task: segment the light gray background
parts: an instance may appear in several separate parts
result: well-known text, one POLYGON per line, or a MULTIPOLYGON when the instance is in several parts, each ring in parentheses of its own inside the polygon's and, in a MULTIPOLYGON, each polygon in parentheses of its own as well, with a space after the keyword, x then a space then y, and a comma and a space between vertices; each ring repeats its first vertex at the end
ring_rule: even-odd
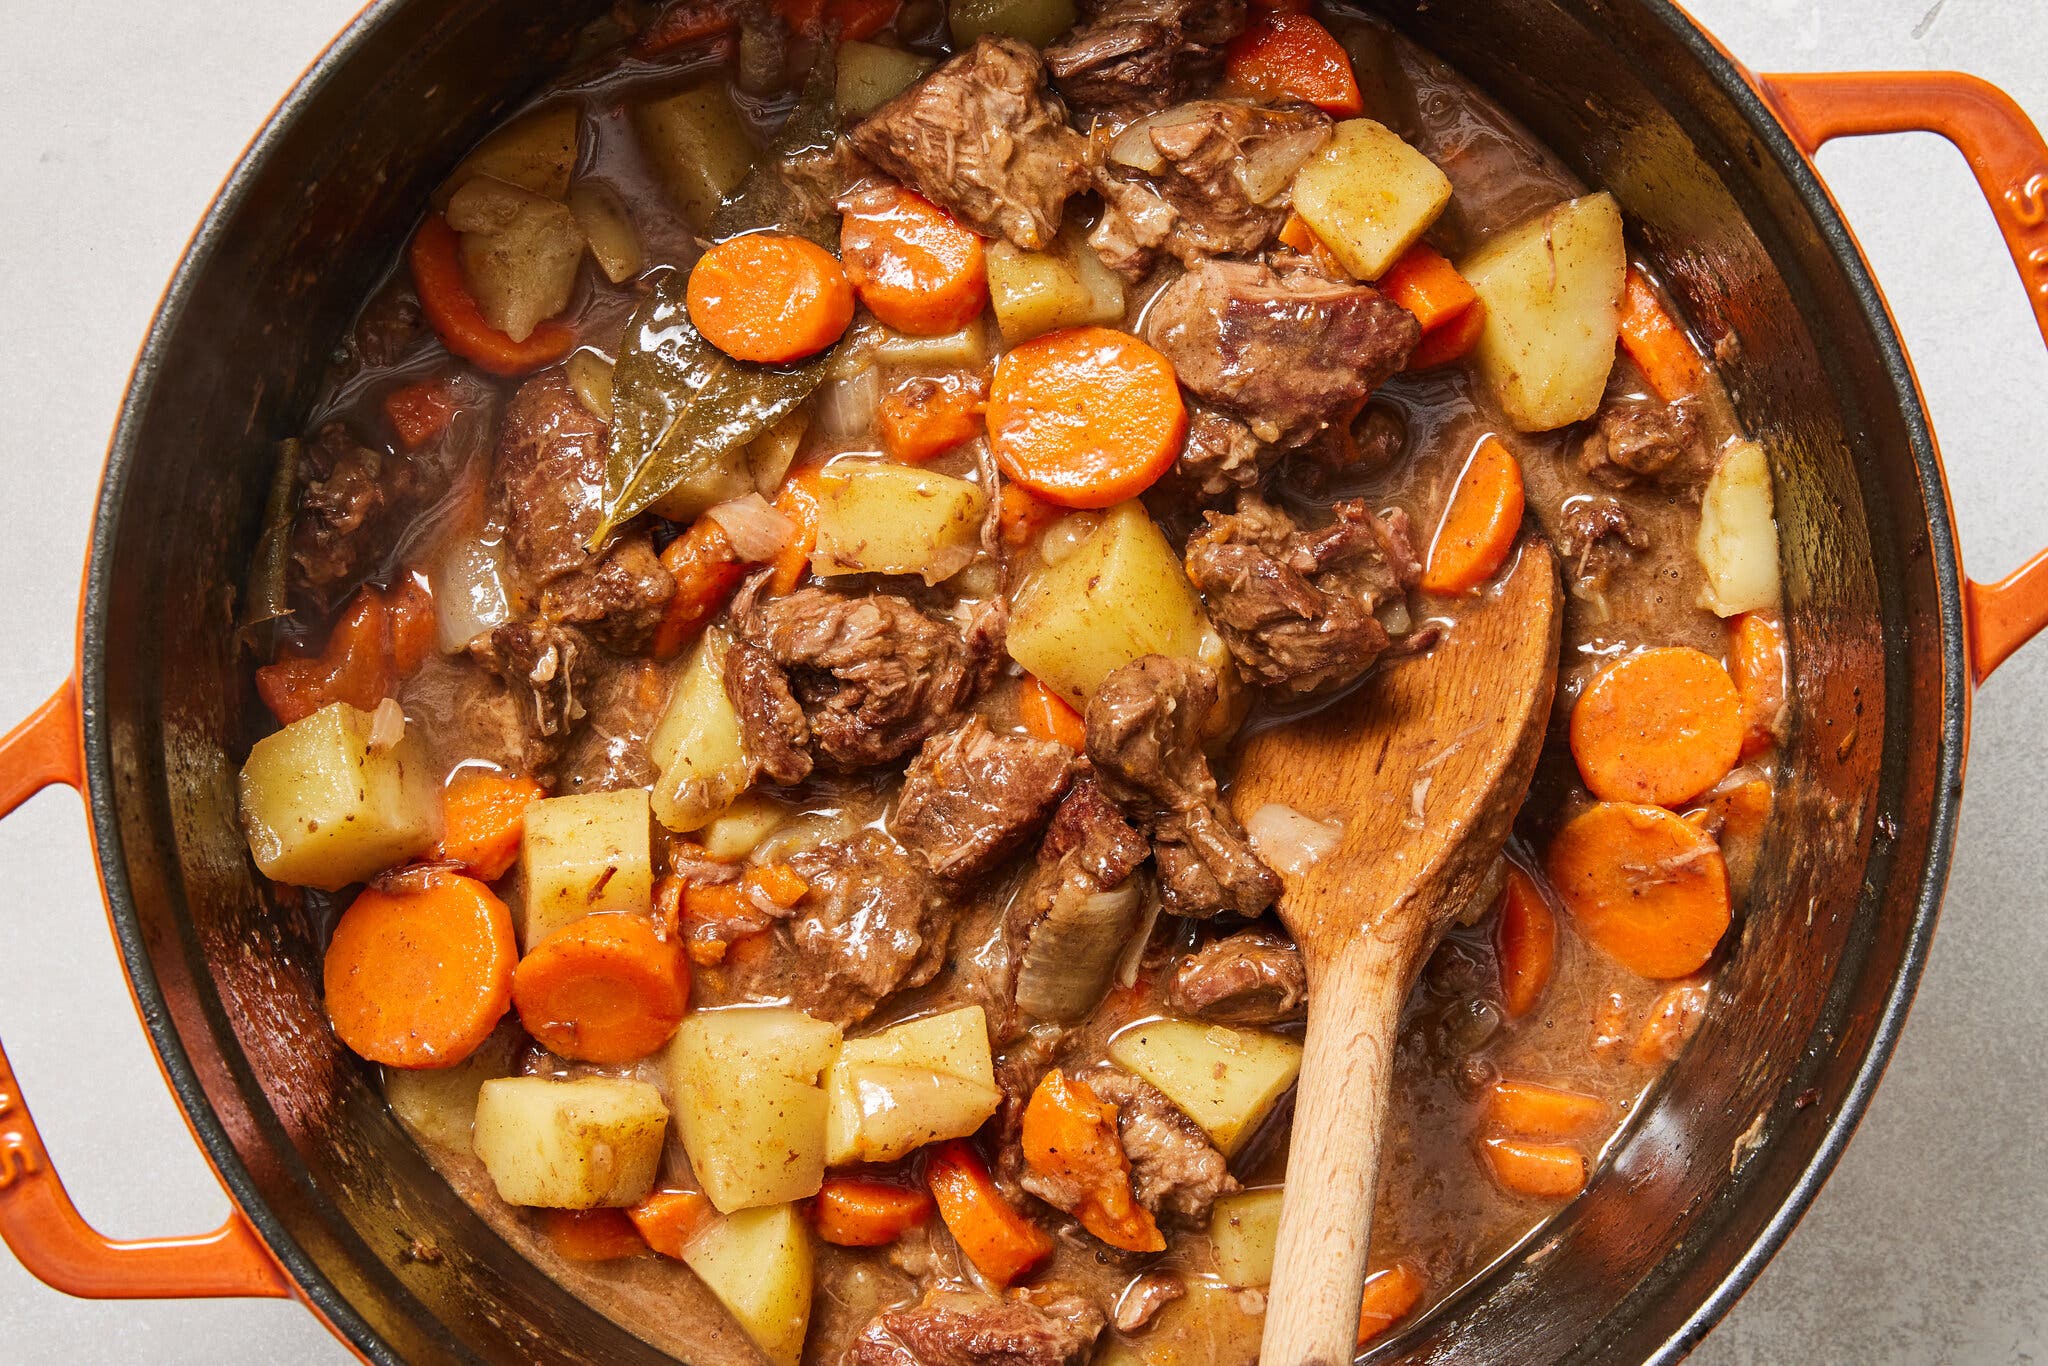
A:
MULTIPOLYGON (((217 185, 276 100, 356 9, 355 0, 296 0, 271 4, 146 0, 113 7, 0 0, 0 500, 11 528, 0 540, 0 725, 26 714, 68 670, 89 510, 124 380, 162 286, 217 185)), ((1941 930, 1914 1015, 1885 1085, 1840 1169, 1786 1249, 1695 1359, 1706 1363, 2008 1363, 2048 1358, 2048 1046, 2048 922, 2045 918, 2048 644, 2010 662, 1979 699, 1962 838, 1941 930)), ((129 1001, 102 916, 78 802, 56 790, 0 826, 0 1030, 48 1142, 86 1216, 116 1237, 210 1229, 227 1208, 158 1075, 129 1001)), ((1820 158, 1896 307, 1947 449, 1967 562, 1987 578, 2048 543, 2048 364, 1993 226, 1960 159, 1933 137, 1838 145, 1820 158)), ((1964 68, 2000 83, 2048 124, 2048 45, 2040 0, 1694 0, 1693 12, 1754 70, 1964 68)), ((294 1303, 94 1304, 64 1298, 34 1282, 0 1252, 0 1364, 345 1362, 351 1358, 294 1303)))

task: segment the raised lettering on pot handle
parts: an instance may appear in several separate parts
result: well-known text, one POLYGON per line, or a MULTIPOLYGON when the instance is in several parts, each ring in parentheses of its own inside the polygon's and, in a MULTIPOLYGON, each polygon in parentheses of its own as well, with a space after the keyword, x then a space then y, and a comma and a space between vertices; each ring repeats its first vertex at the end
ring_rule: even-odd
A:
MULTIPOLYGON (((4 1052, 0 1048, 0 1236, 28 1272, 62 1292, 89 1298, 283 1297, 291 1292, 285 1275, 262 1241, 238 1211, 214 1232, 191 1237, 118 1241, 100 1235, 79 1214, 51 1163, 4 1052)), ((68 682, 20 726, 0 739, 0 818, 52 783, 81 788, 83 762, 76 681, 68 682)))
MULTIPOLYGON (((1992 210, 2026 289, 2044 340, 2048 340, 2048 146, 2024 111, 2004 92, 1977 77, 1955 72, 1768 74, 1759 78, 1765 95, 1795 140, 1810 154, 1832 138, 1912 131, 1934 132, 1949 140, 1963 154, 1992 210)), ((1994 584, 1965 579, 1965 612, 1973 677, 1980 683, 2001 663, 2048 624, 2048 549, 1994 584)))

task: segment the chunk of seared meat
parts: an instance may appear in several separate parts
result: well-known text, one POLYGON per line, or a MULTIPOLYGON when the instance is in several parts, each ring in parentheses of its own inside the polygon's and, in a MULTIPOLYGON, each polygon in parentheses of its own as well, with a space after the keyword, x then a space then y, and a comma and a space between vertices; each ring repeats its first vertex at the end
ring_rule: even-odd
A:
POLYGON ((1073 753, 1060 744, 1027 735, 996 735, 980 716, 972 716, 961 726, 927 740, 906 770, 904 783, 889 828, 905 846, 923 855, 936 874, 955 883, 973 879, 998 864, 1043 825, 1066 789, 1073 768, 1073 753))
POLYGON ((373 298, 360 315, 350 337, 350 345, 357 359, 367 366, 384 367, 394 365, 412 345, 426 335, 427 329, 423 311, 417 298, 409 289, 386 289, 373 298))
POLYGON ((1392 642, 1376 614, 1387 602, 1399 600, 1419 573, 1400 512, 1382 521, 1358 498, 1334 504, 1331 524, 1314 530, 1301 530, 1286 512, 1252 493, 1243 493, 1233 514, 1206 513, 1206 527, 1187 544, 1187 575, 1204 596, 1210 617, 1236 660, 1251 680, 1298 696, 1345 684, 1361 676, 1392 642))
POLYGON ((1005 238, 1025 251, 1046 248, 1058 233, 1066 199, 1087 187, 1086 140, 1066 125, 1063 104, 1046 89, 1044 64, 1036 49, 1016 39, 983 36, 966 52, 956 56, 889 101, 851 131, 850 142, 863 157, 949 210, 977 232, 1005 238))
POLYGON ((842 771, 898 760, 955 722, 1001 660, 1000 633, 983 629, 984 608, 963 632, 950 622, 930 616, 903 597, 877 590, 857 597, 814 586, 763 601, 757 579, 734 602, 733 623, 740 642, 756 651, 728 670, 725 684, 738 712, 747 752, 772 775, 801 772, 800 751, 842 771))
POLYGON ((889 995, 928 983, 943 963, 956 909, 924 863, 879 830, 868 829, 845 842, 831 842, 790 855, 789 865, 810 887, 788 921, 775 929, 779 942, 774 952, 730 969, 730 988, 739 999, 787 999, 816 1017, 849 1026, 861 1022, 889 995))
POLYGON ((548 585, 541 596, 542 612, 555 620, 582 627, 597 642, 625 655, 644 651, 677 588, 675 579, 657 557, 648 534, 621 535, 591 566, 575 571, 548 585))
POLYGON ((1082 1296, 1055 1288, 1028 1297, 1020 1292, 1000 1299, 977 1293, 933 1289, 915 1306, 885 1311, 870 1323, 844 1358, 843 1366, 1079 1366, 1087 1360, 1106 1321, 1099 1307, 1082 1296))
POLYGON ((1112 246, 1102 254, 1127 277, 1141 276, 1150 265, 1149 248, 1163 248, 1191 267, 1212 255, 1245 255, 1259 251, 1275 237, 1286 217, 1285 191, 1290 178, 1260 178, 1260 165, 1276 156, 1287 162, 1305 159, 1328 139, 1332 123, 1314 109, 1271 109, 1236 101, 1200 100, 1176 110, 1173 119, 1149 128, 1147 136, 1160 161, 1154 174, 1112 161, 1097 176, 1106 212, 1090 239, 1112 244, 1125 237, 1145 251, 1112 246))
POLYGON ((1114 1068, 1103 1068, 1082 1078, 1100 1099, 1116 1106, 1118 1135, 1131 1166, 1133 1193, 1138 1202, 1159 1217, 1177 1219, 1191 1224, 1205 1221, 1216 1197, 1240 1189, 1221 1152, 1215 1148, 1199 1125, 1149 1082, 1114 1068))
POLYGON ((1092 777, 1084 776, 1075 782, 1048 826, 1030 881, 1011 902, 1004 927, 1011 954, 1014 1004, 1025 1018, 1065 1023, 1080 1019, 1102 999, 1119 959, 1140 921, 1145 891, 1137 870, 1151 852, 1150 844, 1126 820, 1092 777))
POLYGON ((530 723, 538 736, 559 739, 586 715, 583 694, 589 671, 591 646, 579 631, 539 618, 505 622, 470 645, 470 654, 512 688, 525 696, 530 723))
POLYGON ((1191 405, 1187 436, 1173 472, 1175 486, 1200 501, 1211 501, 1256 485, 1280 452, 1259 442, 1242 422, 1199 404, 1191 405))
POLYGON ((1637 526, 1627 508, 1615 498, 1604 496, 1580 496, 1569 499, 1559 511, 1556 544, 1568 575, 1580 589, 1595 592, 1604 591, 1614 569, 1650 546, 1649 532, 1637 526))
POLYGON ((468 656, 446 656, 432 651, 417 673, 402 684, 399 698, 410 721, 409 731, 424 737, 437 772, 448 773, 459 765, 481 761, 509 772, 533 776, 545 783, 551 782, 551 769, 561 751, 561 736, 542 735, 536 723, 532 694, 524 682, 515 687, 468 656))
POLYGON ((562 793, 603 792, 651 785, 658 774, 646 746, 667 704, 671 680, 659 665, 645 659, 613 659, 599 654, 590 659, 589 677, 579 697, 585 712, 583 723, 573 730, 554 767, 556 790, 562 793))
POLYGON ((1643 484, 1688 490, 1696 495, 1713 469, 1713 461, 1696 408, 1687 402, 1668 404, 1652 399, 1610 399, 1604 403, 1592 427, 1580 440, 1575 456, 1580 469, 1599 482, 1618 489, 1643 484))
POLYGON ((1300 1019, 1305 1012, 1307 985, 1305 965, 1298 947, 1276 936, 1258 931, 1246 931, 1214 941, 1180 960, 1168 989, 1168 1003, 1181 1014, 1230 1024, 1265 1025, 1300 1019))
POLYGON ((1148 1326, 1167 1305, 1185 1297, 1187 1290, 1182 1276, 1172 1272, 1149 1272, 1132 1279, 1119 1296, 1114 1309, 1113 1324, 1122 1333, 1136 1333, 1148 1326))
POLYGON ((1258 440, 1287 448, 1303 445, 1334 424, 1348 422, 1377 386, 1402 368, 1421 332, 1413 315, 1368 286, 1335 282, 1307 269, 1279 273, 1260 263, 1210 260, 1196 266, 1157 295, 1148 315, 1147 338, 1172 361, 1181 383, 1201 399, 1245 423, 1258 440))
POLYGON ((1249 917, 1269 907, 1280 892, 1278 879, 1254 854, 1243 829, 1223 801, 1203 748, 1203 725, 1218 698, 1216 674, 1197 661, 1155 655, 1141 658, 1111 673, 1090 701, 1086 715, 1087 752, 1105 791, 1151 835, 1165 906, 1175 914, 1206 918, 1226 909, 1249 917))
POLYGON ((1045 61, 1056 89, 1078 109, 1128 119, 1166 108, 1209 86, 1220 71, 1224 45, 1244 31, 1246 12, 1244 0, 1111 0, 1086 6, 1088 17, 1045 50, 1045 61))
POLYGON ((290 585, 325 606, 376 570, 406 523, 449 490, 457 468, 442 448, 430 445, 410 454, 376 450, 355 440, 341 423, 329 423, 304 447, 300 502, 290 539, 290 585))

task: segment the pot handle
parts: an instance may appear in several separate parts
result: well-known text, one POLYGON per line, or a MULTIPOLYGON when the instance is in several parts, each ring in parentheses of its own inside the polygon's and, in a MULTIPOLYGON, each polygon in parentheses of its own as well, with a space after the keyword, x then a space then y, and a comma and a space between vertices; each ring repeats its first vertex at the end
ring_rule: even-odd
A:
MULTIPOLYGON (((1976 77, 1958 72, 1780 73, 1759 77, 1762 92, 1794 139, 1809 156, 1835 137, 1915 131, 1938 133, 1962 152, 1992 210, 2029 297, 2044 338, 2048 342, 2048 146, 2024 111, 2004 91, 1976 77)), ((1973 677, 1980 684, 2010 655, 2048 625, 2048 549, 2003 579, 1989 584, 1966 578, 1964 596, 1966 634, 1973 677)))
MULTIPOLYGON (((5 1055, 0 1047, 0 1237, 28 1272, 60 1291, 86 1298, 284 1297, 291 1292, 288 1280, 267 1247, 239 1210, 214 1232, 190 1237, 117 1241, 98 1233, 79 1214, 49 1158, 5 1055)), ((83 754, 78 690, 73 678, 0 742, 0 818, 46 787, 58 783, 82 790, 83 754)))

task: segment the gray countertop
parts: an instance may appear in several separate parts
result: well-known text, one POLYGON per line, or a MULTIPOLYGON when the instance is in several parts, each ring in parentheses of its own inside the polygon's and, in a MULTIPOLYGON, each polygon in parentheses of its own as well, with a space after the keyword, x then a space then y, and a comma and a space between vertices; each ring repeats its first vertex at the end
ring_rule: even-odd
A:
MULTIPOLYGON (((2048 1358, 2048 919, 2048 841, 2041 837, 2048 808, 2048 645, 2009 662, 1979 697, 1962 835, 1941 928, 1913 1016, 1885 1083, 1840 1168, 1784 1251, 1694 1359, 1708 1363, 2008 1363, 2048 1358)), ((260 5, 144 0, 87 17, 78 6, 0 3, 0 410, 0 505, 15 508, 16 531, 0 541, 10 647, 0 658, 0 722, 26 715, 70 667, 78 576, 103 451, 137 343, 192 225, 272 104, 356 9, 356 0, 260 5)), ((214 1226, 227 1208, 164 1087, 134 1015, 102 916, 78 802, 61 789, 37 798, 0 828, 8 933, 0 958, 0 1031, 47 1141, 85 1215, 115 1237, 187 1233, 214 1226)), ((1989 578, 2048 543, 2048 361, 1991 221, 1960 158, 1931 136, 1834 146, 1820 160, 1891 297, 1944 439, 1968 563, 1989 578)), ((2048 49, 2038 0, 1693 0, 1692 12, 1755 70, 1963 68, 1995 80, 2048 122, 2048 49)), ((344 1362, 352 1358, 294 1303, 94 1304, 49 1292, 0 1254, 0 1361, 43 1364, 344 1362)))

